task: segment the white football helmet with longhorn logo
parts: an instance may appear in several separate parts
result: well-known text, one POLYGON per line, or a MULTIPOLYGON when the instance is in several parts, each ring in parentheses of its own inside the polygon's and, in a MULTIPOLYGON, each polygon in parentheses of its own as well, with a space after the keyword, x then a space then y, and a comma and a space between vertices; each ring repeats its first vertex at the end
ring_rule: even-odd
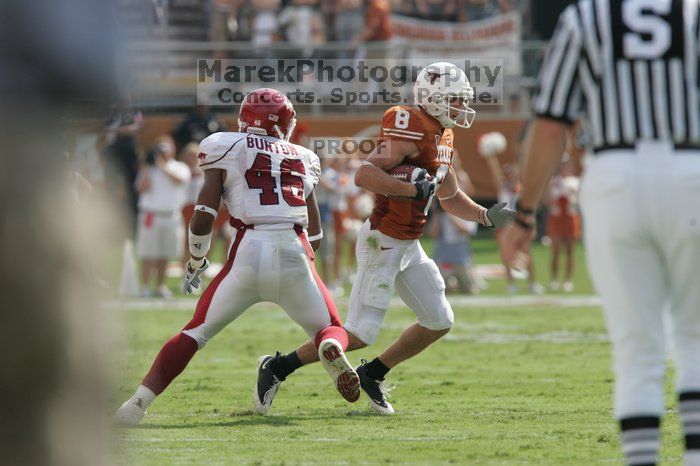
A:
POLYGON ((437 62, 427 66, 418 74, 414 87, 414 95, 415 103, 423 108, 429 114, 438 120, 444 128, 451 128, 455 126, 465 128, 469 128, 473 123, 476 113, 469 105, 474 97, 474 91, 464 71, 454 64, 446 62, 437 62))

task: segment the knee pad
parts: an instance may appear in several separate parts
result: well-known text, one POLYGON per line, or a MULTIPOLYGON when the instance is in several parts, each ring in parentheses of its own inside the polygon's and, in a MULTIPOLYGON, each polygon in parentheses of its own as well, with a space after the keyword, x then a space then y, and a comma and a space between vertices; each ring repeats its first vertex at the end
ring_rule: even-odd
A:
POLYGON ((450 330, 454 323, 454 315, 452 310, 448 309, 444 315, 440 319, 430 322, 428 325, 420 324, 431 330, 450 330))
POLYGON ((202 324, 197 327, 190 329, 183 330, 182 332, 192 338, 196 341, 199 349, 203 348, 209 340, 209 338, 206 334, 206 328, 205 324, 202 324))
POLYGON ((419 318, 418 321, 420 325, 430 330, 438 331, 439 330, 448 330, 454 325, 454 313, 451 307, 447 304, 434 314, 430 316, 430 320, 423 319, 419 318))
POLYGON ((373 344, 378 336, 380 330, 381 322, 376 322, 368 320, 361 322, 357 322, 347 321, 343 327, 368 346, 373 344))

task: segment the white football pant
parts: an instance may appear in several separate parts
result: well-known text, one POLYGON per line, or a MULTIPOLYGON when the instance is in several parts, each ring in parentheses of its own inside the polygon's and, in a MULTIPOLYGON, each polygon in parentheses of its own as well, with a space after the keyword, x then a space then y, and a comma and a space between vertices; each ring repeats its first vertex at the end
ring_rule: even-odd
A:
POLYGON ((312 254, 308 241, 293 229, 277 230, 248 229, 237 231, 229 253, 229 259, 222 270, 206 289, 200 299, 194 317, 182 332, 194 338, 200 349, 215 335, 252 305, 259 302, 272 302, 280 305, 295 322, 301 326, 312 339, 321 330, 332 324, 337 326, 341 325, 335 306, 320 278, 316 273, 310 258, 312 254))
POLYGON ((612 343, 615 378, 615 414, 618 419, 643 415, 663 416, 664 410, 665 341, 663 312, 668 312, 677 373, 676 388, 679 392, 700 390, 700 152, 676 150, 666 144, 640 143, 636 151, 609 151, 589 157, 580 193, 588 265, 593 282, 602 298, 607 326, 612 343))
POLYGON ((420 325, 431 330, 440 330, 449 329, 454 321, 454 315, 451 307, 445 296, 445 283, 435 262, 427 256, 418 240, 401 240, 390 237, 376 230, 371 230, 368 220, 360 231, 356 244, 357 272, 352 288, 345 328, 367 344, 372 344, 376 339, 390 303, 394 288, 407 306, 413 310, 420 325))

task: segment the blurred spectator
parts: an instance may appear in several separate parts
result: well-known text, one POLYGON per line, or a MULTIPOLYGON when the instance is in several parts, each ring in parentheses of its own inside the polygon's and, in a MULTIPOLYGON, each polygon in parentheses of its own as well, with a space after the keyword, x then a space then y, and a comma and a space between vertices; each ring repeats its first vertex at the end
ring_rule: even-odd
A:
POLYGON ((559 254, 561 246, 565 248, 566 259, 564 282, 561 289, 566 292, 572 292, 574 288, 572 278, 574 267, 574 245, 580 236, 580 221, 577 204, 579 180, 574 174, 573 164, 569 156, 565 154, 559 169, 550 182, 545 200, 548 210, 547 233, 550 239, 552 248, 551 267, 551 282, 550 287, 554 292, 560 288, 559 275, 559 254))
MULTIPOLYGON (((322 173, 320 184, 327 192, 327 199, 333 225, 333 254, 332 267, 326 277, 330 284, 331 291, 337 295, 343 295, 343 282, 347 277, 343 276, 343 259, 346 240, 347 227, 352 219, 351 212, 350 197, 358 191, 354 183, 354 174, 349 171, 348 159, 334 159, 322 173)), ((354 261, 354 247, 351 247, 348 255, 350 266, 354 261)))
POLYGON ((317 0, 288 0, 282 3, 285 5, 282 9, 278 17, 279 25, 285 32, 284 36, 286 41, 303 49, 304 56, 310 55, 311 51, 311 45, 316 41, 313 34, 314 10, 314 6, 317 6, 317 0))
POLYGON ((291 135, 289 139, 291 143, 303 146, 308 148, 309 144, 308 125, 301 121, 302 120, 298 120, 291 135))
POLYGON ((415 15, 422 19, 434 21, 443 21, 456 22, 459 18, 459 0, 414 0, 415 6, 415 15))
POLYGON ((165 136, 160 138, 147 155, 145 164, 139 172, 136 183, 139 194, 139 213, 137 233, 137 252, 141 261, 142 295, 147 298, 152 295, 149 285, 153 274, 156 276, 155 296, 167 298, 173 296, 165 284, 165 272, 169 260, 181 260, 183 254, 184 236, 185 232, 181 214, 181 209, 185 203, 191 171, 187 164, 175 160, 175 146, 171 137, 165 136))
POLYGON ((141 112, 132 108, 130 97, 121 100, 116 104, 112 114, 105 128, 105 140, 107 144, 105 155, 107 169, 110 175, 106 179, 113 185, 109 186, 111 192, 116 194, 119 198, 124 199, 131 215, 132 226, 135 222, 137 207, 137 196, 134 190, 134 183, 138 172, 139 156, 139 135, 143 128, 143 116, 141 112))
POLYGON ((367 59, 385 59, 387 49, 386 45, 392 36, 392 27, 389 3, 385 0, 366 0, 365 21, 365 27, 363 32, 357 37, 356 42, 363 42, 368 44, 367 59))
POLYGON ((320 0, 320 9, 321 18, 325 26, 326 32, 326 41, 335 41, 340 40, 337 38, 336 27, 337 16, 336 5, 341 1, 331 0, 320 0))
POLYGON ((209 106, 202 105, 198 105, 193 108, 177 126, 171 134, 175 142, 177 152, 180 152, 187 143, 194 142, 199 143, 208 136, 217 132, 226 131, 226 125, 218 119, 209 106))
MULTIPOLYGON (((520 182, 518 169, 516 164, 504 164, 501 177, 502 183, 499 189, 498 202, 506 202, 509 209, 515 209, 515 205, 520 192, 520 182)), ((541 284, 537 282, 534 265, 531 255, 526 259, 526 267, 528 283, 528 290, 534 294, 543 294, 545 290, 541 284)), ((506 273, 508 284, 508 289, 509 294, 517 294, 517 286, 511 269, 506 266, 506 273)), ((496 236, 500 248, 503 237, 503 229, 501 228, 496 230, 496 236)))
MULTIPOLYGON (((213 42, 226 42, 234 39, 238 32, 238 16, 241 5, 246 0, 212 0, 210 8, 209 21, 209 40, 213 42)), ((228 50, 216 49, 214 52, 214 58, 225 59, 228 55, 228 50)))
MULTIPOLYGON (((498 194, 498 202, 505 202, 509 208, 514 209, 520 190, 520 181, 516 164, 507 164, 501 165, 497 156, 504 153, 507 147, 507 140, 501 132, 493 131, 480 136, 478 142, 478 150, 480 155, 485 158, 494 179, 498 194)), ((534 265, 530 257, 524 258, 527 265, 529 291, 535 294, 544 294, 544 288, 536 281, 534 265)), ((511 268, 505 265, 505 259, 501 256, 505 268, 508 285, 508 293, 513 294, 517 293, 517 287, 511 268)), ((499 249, 502 253, 501 242, 503 238, 504 229, 500 228, 496 230, 496 238, 499 244, 499 249)))
MULTIPOLYGON (((190 179, 187 183, 182 210, 183 223, 185 227, 187 229, 194 212, 200 190, 204 183, 204 173, 199 166, 198 162, 199 144, 192 142, 186 145, 181 152, 180 160, 187 165, 190 171, 190 179)), ((184 250, 188 249, 187 231, 186 229, 184 238, 184 250)), ((183 254, 182 260, 184 265, 188 259, 187 255, 183 254)))
MULTIPOLYGON (((355 39, 357 32, 362 29, 364 21, 363 14, 363 4, 362 0, 340 0, 333 3, 334 9, 334 22, 335 36, 336 40, 349 43, 355 39)), ((353 58, 353 52, 344 52, 340 54, 339 58, 353 58)))
POLYGON ((75 128, 75 135, 74 146, 71 151, 71 158, 74 170, 92 184, 96 184, 103 185, 105 178, 105 168, 102 157, 105 146, 105 142, 104 122, 98 119, 91 119, 75 128))
POLYGON ((280 0, 252 0, 252 6, 255 12, 253 21, 251 41, 254 48, 266 47, 272 44, 276 39, 276 35, 279 27, 277 15, 280 5, 280 0))
POLYGON ((316 252, 316 260, 320 266, 324 282, 329 283, 331 279, 329 267, 329 261, 330 253, 332 249, 333 232, 333 224, 329 201, 331 189, 326 188, 324 181, 324 176, 329 164, 331 160, 325 157, 323 153, 317 154, 321 157, 322 175, 321 181, 315 190, 316 199, 319 209, 322 229, 324 232, 324 239, 320 247, 316 252))
POLYGON ((476 21, 488 18, 495 15, 512 10, 513 8, 509 0, 466 0, 465 12, 467 21, 476 21))
POLYGON ((245 0, 211 0, 212 2, 210 13, 209 37, 211 41, 227 41, 232 40, 238 29, 238 15, 240 7, 245 0))
POLYGON ((435 240, 434 252, 433 257, 437 264, 444 279, 448 292, 456 291, 467 294, 475 294, 479 291, 473 270, 470 237, 477 232, 478 227, 477 223, 466 221, 445 212, 440 207, 438 202, 431 212, 430 224, 428 232, 435 240))

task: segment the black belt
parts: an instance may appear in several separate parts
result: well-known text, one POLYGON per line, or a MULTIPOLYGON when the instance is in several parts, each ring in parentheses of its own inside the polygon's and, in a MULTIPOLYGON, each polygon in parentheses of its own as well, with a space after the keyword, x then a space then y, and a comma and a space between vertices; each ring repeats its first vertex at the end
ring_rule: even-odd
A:
MULTIPOLYGON (((626 150, 633 151, 637 150, 637 145, 628 145, 612 145, 595 148, 593 149, 593 153, 597 155, 601 152, 611 151, 626 150)), ((673 147, 674 151, 693 151, 700 152, 700 145, 684 144, 669 144, 669 147, 673 147)), ((663 142, 661 141, 647 141, 650 142, 663 142)))

